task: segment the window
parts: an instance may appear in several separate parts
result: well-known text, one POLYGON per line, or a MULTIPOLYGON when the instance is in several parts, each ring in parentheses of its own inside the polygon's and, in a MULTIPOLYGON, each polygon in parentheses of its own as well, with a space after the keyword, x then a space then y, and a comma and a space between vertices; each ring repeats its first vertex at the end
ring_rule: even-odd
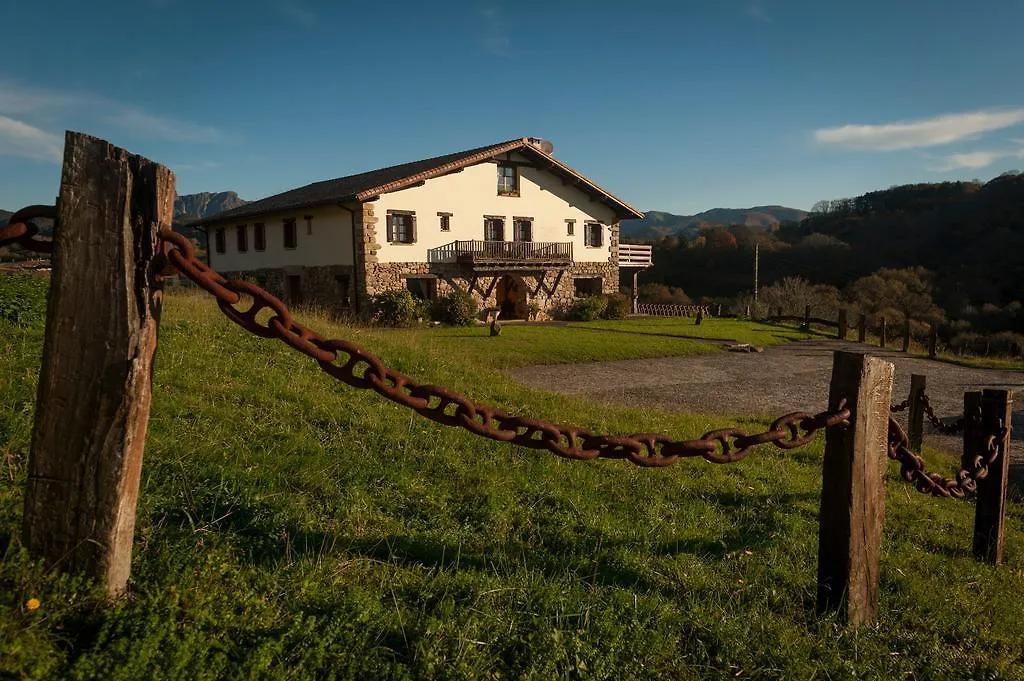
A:
POLYGON ((450 231, 450 223, 451 213, 447 213, 439 212, 440 231, 445 232, 450 231))
POLYGON ((532 242, 532 218, 516 218, 514 222, 514 241, 523 242, 532 242))
MULTIPOLYGON (((290 304, 297 305, 301 304, 303 300, 300 275, 287 275, 287 294, 290 304)), ((292 223, 294 227, 294 221, 292 223)))
POLYGON ((573 282, 574 286, 574 294, 577 298, 602 294, 603 284, 603 279, 600 277, 582 277, 580 278, 574 278, 573 282))
POLYGON ((504 218, 489 217, 484 220, 484 241, 504 241, 504 218))
POLYGON ((569 236, 574 236, 575 220, 568 219, 565 220, 566 224, 566 234, 569 236))
POLYGON ((339 298, 342 307, 349 307, 350 305, 349 289, 350 283, 350 279, 348 275, 335 275, 335 281, 337 286, 339 298))
POLYGON ((416 298, 422 300, 434 300, 437 296, 437 279, 425 277, 408 277, 406 281, 407 290, 416 298))
POLYGON ((391 211, 389 210, 387 214, 387 241, 394 243, 415 243, 415 213, 410 211, 391 211))
POLYGON ((254 247, 256 251, 264 251, 266 246, 265 233, 265 227, 264 223, 254 223, 254 247))
POLYGON ((283 221, 283 244, 285 249, 295 249, 297 246, 297 241, 296 222, 294 218, 290 218, 283 221))
POLYGON ((588 222, 585 226, 585 232, 584 236, 585 246, 592 247, 599 247, 603 245, 603 227, 601 223, 593 222, 588 222))
POLYGON ((226 245, 225 228, 217 228, 215 232, 215 248, 217 253, 225 253, 226 245))
POLYGON ((248 248, 248 240, 247 225, 240 225, 236 227, 237 249, 239 253, 247 252, 248 248))
POLYGON ((498 195, 511 196, 519 196, 519 191, 518 174, 516 166, 509 164, 498 163, 497 168, 497 191, 498 195))
POLYGON ((312 235, 312 223, 313 215, 307 215, 303 217, 306 222, 307 231, 307 235, 312 235))

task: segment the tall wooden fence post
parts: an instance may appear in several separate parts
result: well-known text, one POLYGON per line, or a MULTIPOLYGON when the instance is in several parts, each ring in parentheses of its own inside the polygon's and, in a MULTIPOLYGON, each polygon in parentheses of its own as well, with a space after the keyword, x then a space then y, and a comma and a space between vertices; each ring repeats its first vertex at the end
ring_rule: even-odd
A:
POLYGON ((845 340, 847 335, 847 312, 846 308, 840 308, 838 315, 838 330, 837 335, 839 340, 845 340))
POLYGON ((841 400, 845 399, 851 412, 849 428, 831 428, 827 430, 820 515, 817 605, 819 613, 836 612, 842 620, 856 627, 872 623, 877 614, 880 548, 883 528, 889 408, 894 371, 894 364, 858 353, 835 351, 828 409, 837 409, 841 400))
POLYGON ((911 321, 909 316, 905 318, 903 328, 903 341, 902 352, 908 352, 910 344, 911 330, 911 321))
POLYGON ((880 348, 886 348, 887 324, 885 317, 880 318, 880 348))
POLYGON ((929 358, 933 359, 936 357, 937 337, 937 328, 935 324, 931 322, 930 327, 928 346, 928 354, 929 358))
POLYGON ((911 380, 910 391, 908 397, 908 436, 910 449, 916 452, 921 453, 923 438, 923 423, 924 409, 923 398, 926 388, 926 375, 911 374, 911 380))
POLYGON ((804 315, 803 330, 810 330, 810 318, 811 306, 809 305, 805 305, 804 315))
POLYGON ((84 134, 67 132, 43 353, 29 461, 23 525, 24 542, 31 555, 63 569, 99 579, 111 596, 124 591, 129 575, 139 481, 151 399, 152 363, 156 347, 161 296, 153 262, 159 251, 158 229, 171 226, 176 179, 167 168, 84 134))
POLYGON ((866 333, 867 321, 866 314, 860 312, 858 319, 858 342, 863 344, 866 340, 866 333))
MULTIPOLYGON (((989 468, 987 476, 977 482, 977 495, 973 542, 973 554, 979 560, 995 565, 1002 564, 1003 550, 1005 504, 1009 469, 1010 435, 1009 431, 997 444, 999 448, 999 457, 989 468)), ((968 438, 967 425, 969 419, 965 418, 965 432, 964 442, 965 454, 978 454, 986 451, 986 433, 1001 423, 1008 427, 1011 422, 1013 395, 1012 391, 985 389, 980 397, 982 424, 980 429, 975 427, 968 438)), ((970 415, 967 397, 965 395, 965 417, 970 415)))

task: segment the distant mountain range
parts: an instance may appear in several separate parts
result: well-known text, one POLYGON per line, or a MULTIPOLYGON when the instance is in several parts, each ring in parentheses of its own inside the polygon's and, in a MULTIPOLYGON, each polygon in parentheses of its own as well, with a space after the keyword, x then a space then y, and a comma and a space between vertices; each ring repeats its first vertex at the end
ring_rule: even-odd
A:
POLYGON ((13 212, 4 210, 0 210, 0 225, 5 225, 8 221, 13 212))
POLYGON ((176 223, 182 223, 209 216, 244 205, 249 202, 242 199, 234 191, 216 192, 217 193, 205 192, 177 196, 174 205, 174 217, 176 223))
POLYGON ((628 220, 621 223, 620 233, 623 237, 637 239, 656 239, 666 235, 682 232, 687 235, 695 234, 701 227, 721 225, 725 226, 741 224, 764 230, 773 230, 780 224, 786 222, 798 222, 808 215, 807 211, 776 205, 742 209, 714 208, 691 216, 679 215, 658 211, 648 211, 643 220, 628 220))

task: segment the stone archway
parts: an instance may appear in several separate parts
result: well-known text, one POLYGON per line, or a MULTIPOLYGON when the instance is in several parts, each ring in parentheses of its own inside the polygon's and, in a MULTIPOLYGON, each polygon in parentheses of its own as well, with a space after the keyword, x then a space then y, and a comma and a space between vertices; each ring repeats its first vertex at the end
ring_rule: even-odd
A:
POLYGON ((496 288, 496 303, 501 312, 500 319, 524 319, 528 318, 527 293, 527 287, 520 277, 505 274, 498 282, 496 288))

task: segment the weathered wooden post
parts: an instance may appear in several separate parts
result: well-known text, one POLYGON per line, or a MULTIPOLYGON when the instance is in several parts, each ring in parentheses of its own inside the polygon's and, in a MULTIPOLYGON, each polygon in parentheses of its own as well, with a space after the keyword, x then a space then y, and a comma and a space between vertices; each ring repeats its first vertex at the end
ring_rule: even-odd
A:
POLYGON ((703 321, 704 315, 704 309, 702 306, 698 308, 695 320, 695 325, 701 325, 703 321))
POLYGON ((840 619, 856 627, 872 623, 877 615, 880 552, 884 513, 888 423, 894 364, 858 353, 835 351, 828 409, 835 410, 844 398, 851 412, 849 428, 827 429, 820 516, 817 606, 819 613, 837 612, 840 619))
POLYGON ((911 449, 916 452, 921 453, 923 438, 923 423, 924 409, 923 398, 926 387, 926 379, 925 375, 912 374, 910 390, 908 397, 908 437, 911 449))
MULTIPOLYGON (((1007 427, 1007 434, 998 441, 999 455, 996 461, 990 466, 986 478, 977 481, 976 511, 973 538, 973 554, 979 560, 995 565, 1002 564, 1003 553, 1005 504, 1009 469, 1010 437, 1009 427, 1012 417, 1013 392, 1008 390, 985 389, 980 396, 982 419, 981 427, 973 426, 969 437, 968 426, 970 419, 965 418, 964 442, 964 455, 975 455, 984 453, 988 447, 986 434, 1001 424, 1007 427)), ((969 405, 973 409, 979 397, 968 399, 969 393, 965 397, 965 417, 970 416, 969 405)))
POLYGON ((886 344, 887 327, 887 323, 885 317, 881 317, 880 322, 880 348, 885 348, 886 344))
POLYGON ((749 319, 750 317, 750 311, 751 309, 749 304, 745 306, 745 312, 744 314, 745 318, 749 319))
POLYGON ((847 312, 846 308, 840 308, 838 315, 838 328, 837 335, 838 339, 845 341, 847 334, 847 312))
POLYGON ((171 225, 176 178, 167 168, 87 135, 68 132, 66 137, 45 336, 29 462, 23 526, 24 542, 31 555, 59 568, 97 578, 112 596, 124 591, 129 577, 136 506, 151 397, 152 368, 162 298, 153 262, 159 252, 158 230, 171 225))
POLYGON ((911 328, 911 321, 908 315, 904 320, 903 331, 903 341, 902 352, 908 352, 910 344, 911 328))
POLYGON ((860 312, 858 319, 858 343, 864 343, 866 339, 867 319, 866 314, 860 312))
POLYGON ((802 327, 805 330, 810 330, 810 319, 811 305, 807 304, 804 311, 804 319, 802 327))
POLYGON ((928 354, 929 358, 933 359, 936 357, 937 335, 937 328, 935 324, 931 322, 928 345, 928 354))
POLYGON ((715 317, 721 318, 722 314, 722 305, 720 302, 717 306, 716 313, 715 317))

